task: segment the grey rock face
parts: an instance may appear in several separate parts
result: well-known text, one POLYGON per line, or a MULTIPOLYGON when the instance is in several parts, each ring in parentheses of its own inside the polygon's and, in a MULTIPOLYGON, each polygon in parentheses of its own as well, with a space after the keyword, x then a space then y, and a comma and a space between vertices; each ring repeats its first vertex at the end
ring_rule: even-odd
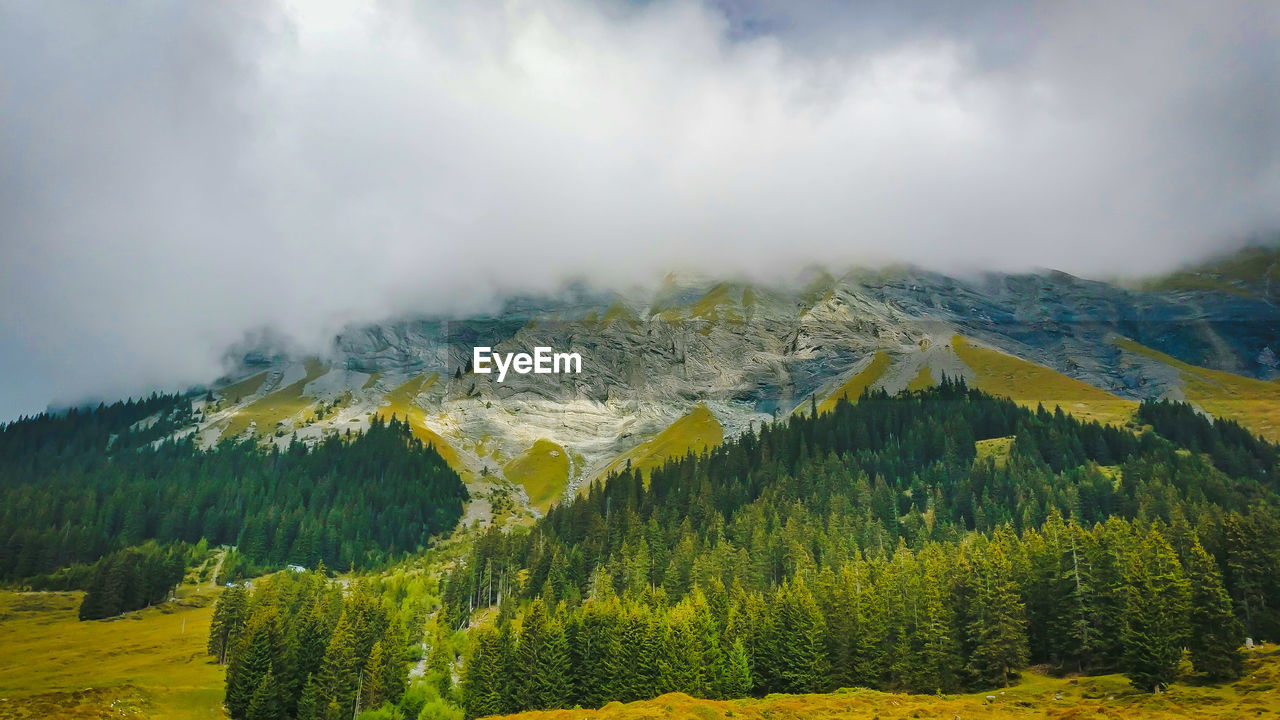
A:
MULTIPOLYGON (((504 463, 544 437, 565 447, 573 461, 570 488, 593 477, 615 459, 701 403, 708 407, 729 435, 822 398, 866 365, 877 351, 888 355, 892 365, 876 385, 896 392, 925 368, 933 375, 973 375, 948 346, 956 333, 1131 399, 1181 395, 1179 372, 1166 364, 1119 350, 1113 341, 1120 335, 1189 363, 1264 379, 1280 374, 1280 308, 1267 296, 1208 291, 1137 290, 1052 272, 960 278, 912 269, 821 277, 802 288, 671 280, 650 297, 629 297, 575 287, 558 296, 512 298, 493 316, 456 319, 421 317, 348 328, 336 338, 326 364, 346 373, 310 383, 303 394, 321 399, 348 398, 335 415, 296 431, 309 435, 361 426, 397 386, 424 374, 437 373, 440 379, 411 399, 430 428, 451 443, 466 469, 500 483, 504 463), (579 375, 509 374, 502 383, 493 375, 469 373, 472 348, 480 344, 502 353, 529 351, 538 346, 581 353, 584 367, 579 375)), ((255 347, 243 357, 242 376, 268 367, 281 376, 297 377, 299 359, 268 347, 255 347)), ((206 426, 200 438, 218 437, 206 426)), ((210 427, 234 408, 209 420, 210 427)))

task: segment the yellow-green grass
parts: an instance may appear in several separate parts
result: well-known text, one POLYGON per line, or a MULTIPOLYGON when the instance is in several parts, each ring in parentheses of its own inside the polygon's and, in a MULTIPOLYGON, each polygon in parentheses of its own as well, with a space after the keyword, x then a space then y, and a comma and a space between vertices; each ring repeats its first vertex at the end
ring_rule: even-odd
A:
POLYGON ((367 390, 374 387, 382 375, 382 370, 372 372, 360 389, 367 390))
POLYGON ((920 372, 909 382, 906 389, 913 392, 924 390, 933 386, 935 382, 929 367, 926 366, 921 368, 920 372))
POLYGON ((719 283, 691 306, 690 311, 690 316, 713 321, 723 319, 727 321, 741 321, 741 315, 735 307, 736 303, 731 294, 734 289, 734 285, 730 283, 719 283))
POLYGON ((418 395, 432 387, 439 379, 438 373, 415 376, 386 395, 384 406, 378 410, 378 416, 385 420, 394 416, 400 420, 408 422, 413 435, 434 448, 452 469, 465 479, 471 478, 470 472, 464 465, 455 449, 441 436, 426 425, 425 411, 413 402, 418 395))
POLYGON ((503 469, 504 476, 510 481, 523 485, 533 506, 545 513, 566 489, 569 477, 570 464, 568 454, 562 446, 545 439, 539 439, 528 449, 506 464, 503 469))
POLYGON ((1250 657, 1247 678, 1230 685, 1218 687, 1178 683, 1159 695, 1135 690, 1119 675, 1094 676, 1065 679, 1027 672, 1010 689, 951 695, 915 695, 850 688, 827 694, 782 695, 726 701, 702 700, 678 692, 627 704, 611 703, 598 710, 560 710, 528 712, 506 717, 522 720, 723 720, 800 720, 804 719, 893 720, 924 718, 1006 720, 1171 720, 1175 718, 1208 718, 1213 720, 1271 716, 1280 709, 1280 694, 1274 690, 1280 675, 1280 663, 1271 650, 1250 657))
MULTIPOLYGON (((734 291, 741 286, 734 283, 722 282, 712 287, 699 299, 686 306, 675 305, 659 308, 655 316, 669 323, 679 323, 686 319, 699 319, 709 321, 713 324, 720 321, 736 324, 742 322, 743 316, 739 304, 734 297, 734 291)), ((703 334, 707 334, 710 330, 709 326, 702 329, 703 334)), ((754 293, 750 299, 754 303, 754 293)))
POLYGON ((238 403, 242 399, 258 392, 267 377, 267 371, 262 372, 226 386, 218 391, 219 396, 228 400, 232 403, 238 403))
POLYGON ((1176 272, 1164 277, 1150 280, 1142 284, 1145 289, 1156 290, 1187 291, 1192 290, 1219 291, 1246 296, 1253 296, 1257 294, 1255 289, 1280 278, 1280 248, 1270 247, 1256 247, 1243 249, 1231 256, 1212 261, 1198 267, 1176 272))
MULTIPOLYGON (((615 459, 600 476, 603 477, 625 468, 627 461, 631 460, 631 467, 647 479, 649 473, 671 459, 683 457, 690 452, 699 453, 716 447, 724 441, 724 431, 720 423, 705 405, 699 404, 687 414, 678 419, 655 436, 615 459)), ((584 483, 584 492, 588 486, 584 483)))
POLYGON ((1122 349, 1165 364, 1179 370, 1186 399, 1214 416, 1236 420, 1258 434, 1273 442, 1280 442, 1280 384, 1245 377, 1222 371, 1195 366, 1125 338, 1117 338, 1115 342, 1122 349))
POLYGON ((867 367, 849 379, 838 389, 819 404, 818 409, 820 414, 831 412, 842 398, 855 403, 865 390, 879 380, 890 365, 890 358, 884 351, 877 351, 867 367))
POLYGON ((1023 406, 1034 408, 1041 403, 1051 411, 1055 406, 1082 419, 1121 425, 1131 419, 1137 407, 1137 403, 1117 396, 1079 380, 1069 377, 1049 368, 1000 352, 977 345, 957 334, 952 340, 952 347, 959 359, 973 372, 974 378, 970 384, 988 393, 1008 397, 1023 406))
POLYGON ((314 404, 310 399, 303 396, 303 390, 306 385, 328 372, 328 368, 314 358, 308 358, 305 362, 305 378, 256 400, 234 414, 222 434, 223 437, 235 437, 247 430, 251 424, 255 424, 257 435, 270 435, 275 431, 278 423, 298 416, 314 404))
POLYGON ((607 326, 616 321, 620 321, 629 326, 634 326, 636 323, 636 318, 627 307, 620 302, 616 302, 606 310, 601 323, 603 326, 607 326))
POLYGON ((1014 440, 1014 436, 1008 436, 975 441, 976 460, 982 460, 991 457, 999 468, 1004 466, 1010 454, 1012 444, 1014 440))
POLYGON ((0 719, 32 718, 163 718, 182 720, 223 718, 223 669, 204 653, 212 611, 212 595, 194 595, 179 601, 129 614, 119 619, 80 622, 76 615, 82 593, 26 593, 0 592, 0 719))

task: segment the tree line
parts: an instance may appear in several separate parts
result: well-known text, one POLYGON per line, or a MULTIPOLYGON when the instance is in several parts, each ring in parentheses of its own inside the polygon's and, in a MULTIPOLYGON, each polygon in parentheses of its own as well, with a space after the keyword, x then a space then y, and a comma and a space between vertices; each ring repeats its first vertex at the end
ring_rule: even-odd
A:
POLYGON ((1143 412, 1162 416, 1143 432, 1079 421, 1058 411, 1030 411, 948 380, 936 389, 894 397, 872 392, 827 414, 764 426, 707 454, 672 462, 645 478, 627 469, 552 511, 528 531, 484 533, 449 578, 445 594, 450 622, 464 627, 476 609, 497 605, 509 626, 478 632, 466 669, 469 713, 637 698, 676 688, 725 697, 743 687, 742 657, 753 693, 856 684, 928 692, 997 685, 1030 661, 1083 672, 1125 671, 1141 688, 1166 684, 1184 645, 1197 657, 1196 669, 1207 677, 1228 678, 1239 672, 1238 646, 1244 635, 1280 637, 1280 548, 1274 446, 1202 418, 1185 405, 1148 404, 1143 412), (656 651, 650 665, 625 657, 625 668, 652 667, 651 681, 617 691, 579 661, 577 627, 614 602, 620 628, 649 615, 651 647, 697 647, 720 658, 723 669, 704 657, 705 678, 684 681, 663 673, 688 664, 656 651), (548 615, 550 663, 568 668, 562 688, 475 693, 507 662, 544 645, 517 632, 531 613, 548 615), (854 608, 882 609, 874 632, 840 627, 859 617, 854 608), (974 441, 1009 437, 1007 455, 977 458, 974 441), (1197 453, 1170 439, 1175 425, 1205 434, 1197 453), (1214 463, 1214 446, 1235 459, 1229 474, 1214 463), (684 643, 685 626, 702 628, 701 643, 684 643))
POLYGON ((151 541, 141 546, 115 551, 102 558, 90 568, 85 586, 86 591, 78 611, 79 620, 101 619, 166 601, 182 581, 187 563, 188 550, 181 547, 162 547, 151 541))
POLYGON ((375 419, 365 433, 328 436, 312 445, 295 441, 284 448, 260 446, 255 440, 225 442, 200 450, 192 436, 174 438, 171 433, 189 416, 190 400, 175 396, 159 396, 147 401, 22 420, 0 429, 0 580, 22 580, 77 563, 91 563, 112 552, 148 541, 236 545, 247 562, 270 568, 294 563, 312 568, 321 561, 339 567, 378 565, 425 546, 433 536, 453 529, 468 495, 460 478, 433 449, 412 436, 406 422, 375 419))
POLYGON ((405 695, 412 656, 409 626, 416 624, 419 631, 421 618, 400 611, 373 592, 363 581, 356 581, 344 592, 342 585, 328 578, 323 566, 314 572, 280 573, 263 578, 251 589, 238 584, 223 591, 216 605, 207 646, 208 653, 219 662, 227 665, 225 707, 233 720, 337 720, 354 717, 357 712, 397 703, 405 695))
POLYGON ((973 532, 958 543, 928 543, 915 552, 902 541, 891 554, 854 555, 838 567, 801 571, 767 591, 747 591, 739 582, 727 589, 716 576, 673 603, 661 586, 620 597, 607 570, 598 570, 589 596, 573 607, 563 600, 550 607, 541 593, 519 614, 509 599, 493 625, 475 631, 461 689, 465 709, 470 717, 643 699, 669 692, 724 699, 777 692, 815 693, 856 686, 922 693, 951 692, 1006 685, 1029 661, 1032 643, 1043 643, 1057 665, 1075 670, 1120 670, 1139 687, 1151 689, 1172 683, 1186 647, 1194 670, 1208 680, 1232 680, 1241 674, 1243 633, 1215 563, 1189 529, 1113 519, 1088 529, 1055 517, 1043 528, 1018 536, 1005 526, 989 536, 973 532))

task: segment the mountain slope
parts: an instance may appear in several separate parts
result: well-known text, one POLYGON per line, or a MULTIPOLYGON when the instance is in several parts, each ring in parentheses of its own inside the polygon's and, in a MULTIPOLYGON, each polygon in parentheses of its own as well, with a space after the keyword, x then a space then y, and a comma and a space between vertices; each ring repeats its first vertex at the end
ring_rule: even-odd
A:
MULTIPOLYGON (((866 388, 898 392, 955 376, 1033 407, 1037 403, 1109 422, 1125 422, 1141 399, 1187 398, 1209 413, 1234 415, 1257 431, 1276 438, 1268 382, 1280 376, 1280 308, 1264 291, 1235 292, 1213 287, 1190 290, 1157 281, 1138 288, 1084 280, 1060 273, 952 277, 910 268, 832 274, 814 273, 808 279, 770 285, 669 275, 653 292, 612 293, 574 285, 558 295, 510 297, 494 315, 458 319, 404 318, 343 330, 324 360, 326 374, 271 347, 241 348, 244 362, 231 373, 196 428, 202 443, 250 431, 283 445, 294 435, 305 441, 367 426, 371 414, 407 416, 417 436, 434 445, 475 488, 520 484, 505 475, 504 466, 541 438, 563 448, 572 461, 565 494, 648 452, 643 446, 701 405, 728 436, 808 407, 815 399, 825 412, 842 396, 854 400, 866 388), (500 384, 494 375, 469 373, 472 346, 488 345, 505 354, 543 346, 580 352, 586 364, 580 376, 511 375, 500 384), (1125 348, 1124 337, 1171 360, 1125 348), (1248 402, 1227 402, 1226 395, 1247 389, 1248 402)), ((1267 288, 1271 255, 1247 250, 1223 266, 1248 289, 1267 288)))

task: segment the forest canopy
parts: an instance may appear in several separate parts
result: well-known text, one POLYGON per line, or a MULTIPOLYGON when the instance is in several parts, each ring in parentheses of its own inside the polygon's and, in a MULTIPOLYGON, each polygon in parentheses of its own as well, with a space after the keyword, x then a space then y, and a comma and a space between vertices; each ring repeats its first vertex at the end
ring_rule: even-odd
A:
POLYGON ((260 445, 256 440, 228 441, 202 450, 191 435, 175 437, 173 431, 186 425, 192 407, 188 398, 158 395, 144 400, 19 420, 0 429, 0 580, 18 581, 78 563, 94 563, 108 554, 149 541, 236 545, 247 562, 261 567, 302 566, 371 567, 425 547, 433 536, 453 530, 468 494, 461 480, 433 448, 413 437, 406 422, 374 419, 366 432, 327 436, 311 444, 294 440, 283 448, 260 445))
POLYGON ((711 698, 786 692, 821 692, 854 685, 930 693, 1002 686, 1031 662, 1074 672, 1122 672, 1147 691, 1172 682, 1185 646, 1196 672, 1209 681, 1233 678, 1241 672, 1240 646, 1245 636, 1280 638, 1280 515, 1277 511, 1276 448, 1226 423, 1211 422, 1186 405, 1148 402, 1139 412, 1142 432, 1080 421, 1059 411, 1032 411, 947 380, 938 388, 891 397, 876 391, 823 415, 797 416, 746 434, 702 456, 687 456, 645 476, 628 470, 608 478, 571 502, 558 506, 526 533, 487 532, 447 581, 445 600, 451 623, 464 627, 477 609, 498 606, 497 621, 474 632, 473 654, 466 662, 461 696, 469 716, 647 698, 673 690, 711 698), (978 442, 1003 439, 1008 453, 977 456, 978 442))

